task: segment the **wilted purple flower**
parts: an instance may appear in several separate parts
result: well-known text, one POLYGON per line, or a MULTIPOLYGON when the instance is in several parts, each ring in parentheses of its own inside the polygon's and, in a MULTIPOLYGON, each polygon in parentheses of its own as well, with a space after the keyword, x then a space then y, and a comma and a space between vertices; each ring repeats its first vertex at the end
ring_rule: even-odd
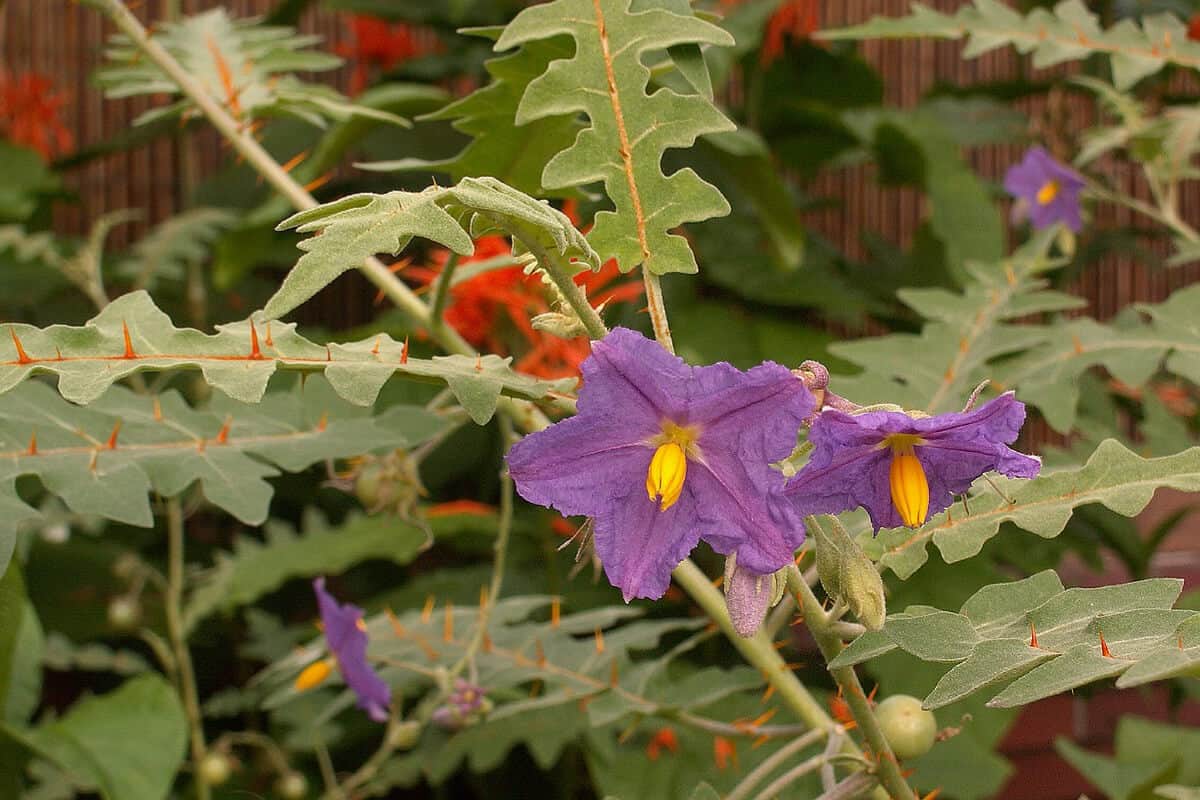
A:
POLYGON ((362 622, 364 611, 353 604, 340 605, 325 589, 325 578, 319 577, 313 581, 326 641, 337 662, 338 667, 345 682, 357 696, 357 706, 365 711, 374 721, 383 722, 387 720, 391 694, 390 688, 375 672, 366 657, 368 637, 362 622))
POLYGON ((786 490, 803 514, 836 513, 858 507, 865 507, 876 530, 898 526, 920 527, 928 518, 950 506, 954 496, 965 492, 980 475, 993 470, 1010 477, 1032 478, 1039 472, 1041 460, 1006 447, 1016 439, 1025 416, 1025 407, 1008 392, 973 411, 917 418, 899 412, 879 411, 853 415, 834 410, 824 410, 813 424, 808 437, 814 447, 809 461, 789 483, 786 490))
POLYGON ((1085 184, 1084 178, 1074 170, 1058 162, 1042 147, 1036 146, 1029 149, 1020 163, 1011 167, 1006 174, 1004 184, 1006 190, 1021 201, 1027 210, 1033 227, 1041 229, 1059 222, 1064 222, 1071 231, 1078 231, 1082 226, 1079 195, 1085 184))
POLYGON ((447 697, 446 703, 435 709, 431 716, 432 722, 445 730, 457 731, 473 721, 477 715, 485 713, 490 704, 483 689, 462 679, 456 679, 454 688, 447 697))
POLYGON ((802 518, 781 493, 783 479, 769 464, 786 458, 794 448, 800 424, 813 408, 814 400, 801 381, 783 367, 770 361, 743 373, 726 362, 695 368, 634 331, 618 328, 593 345, 592 355, 582 363, 583 383, 576 416, 531 435, 512 447, 506 459, 520 495, 530 502, 556 508, 565 515, 586 515, 594 518, 596 551, 610 581, 621 589, 625 598, 662 596, 670 582, 670 572, 702 538, 721 554, 736 553, 739 565, 758 574, 770 574, 790 562, 803 539, 802 518))

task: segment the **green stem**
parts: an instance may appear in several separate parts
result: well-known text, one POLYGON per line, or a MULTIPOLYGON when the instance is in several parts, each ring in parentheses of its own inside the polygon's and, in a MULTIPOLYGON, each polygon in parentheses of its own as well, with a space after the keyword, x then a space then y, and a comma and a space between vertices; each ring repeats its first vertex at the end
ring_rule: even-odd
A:
POLYGON ((744 800, 749 797, 754 787, 790 758, 818 741, 822 736, 826 736, 827 732, 822 729, 814 729, 786 744, 759 764, 756 768, 746 775, 725 798, 725 800, 744 800))
POLYGON ((436 281, 434 288, 434 294, 430 304, 430 315, 434 324, 440 329, 445 327, 444 313, 450 294, 454 271, 458 264, 459 257, 457 253, 451 252, 447 261, 436 281))
POLYGON ((587 298, 585 292, 574 280, 574 269, 568 261, 556 252, 540 246, 532 240, 525 243, 556 287, 561 297, 575 312, 591 339, 599 339, 607 335, 608 330, 599 314, 587 298))
MULTIPOLYGON (((1088 181, 1087 186, 1089 192, 1098 197, 1127 207, 1162 224, 1190 242, 1200 242, 1200 232, 1198 232, 1179 217, 1177 209, 1172 205, 1157 207, 1137 199, 1109 189, 1094 181, 1088 181)), ((1159 193, 1155 188, 1156 197, 1159 193)))
POLYGON ((674 346, 662 293, 660 279, 643 265, 642 271, 647 300, 647 308, 650 315, 656 340, 671 353, 675 352, 674 346))
MULTIPOLYGON (((842 691, 842 695, 873 754, 881 784, 893 800, 911 800, 916 796, 901 774, 898 762, 884 736, 853 666, 829 670, 842 691)), ((844 647, 844 643, 836 631, 834 623, 822 608, 811 588, 803 579, 798 569, 793 566, 787 569, 788 590, 797 595, 805 621, 827 663, 835 658, 844 647)), ((810 517, 810 525, 816 523, 810 517)))
POLYGON ((209 800, 210 788, 199 776, 198 769, 207 752, 193 664, 187 644, 182 617, 182 600, 184 576, 184 527, 182 507, 177 496, 166 500, 168 547, 167 591, 164 599, 166 623, 185 713, 190 727, 190 743, 193 772, 196 776, 195 784, 197 800, 209 800))
MULTIPOLYGON (((828 732, 835 729, 837 724, 795 675, 772 645, 771 641, 761 632, 750 638, 742 638, 733 629, 723 596, 693 561, 686 559, 673 572, 674 579, 718 626, 747 662, 758 669, 773 687, 782 701, 804 722, 812 728, 828 732)), ((862 755, 861 750, 848 737, 842 747, 842 752, 858 757, 862 755)))

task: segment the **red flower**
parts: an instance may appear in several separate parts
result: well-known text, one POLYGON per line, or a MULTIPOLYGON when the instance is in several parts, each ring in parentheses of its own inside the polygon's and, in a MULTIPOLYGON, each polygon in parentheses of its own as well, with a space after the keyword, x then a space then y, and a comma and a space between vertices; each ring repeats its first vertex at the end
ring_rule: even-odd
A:
POLYGON ((353 43, 338 46, 337 53, 355 64, 350 87, 351 94, 358 94, 366 87, 369 77, 369 70, 375 66, 386 72, 405 61, 433 52, 436 44, 431 34, 426 34, 405 23, 391 23, 373 16, 352 14, 347 16, 353 43))
POLYGON ((1191 40, 1200 41, 1200 13, 1196 13, 1189 19, 1187 31, 1187 38, 1191 40))
POLYGON ((759 58, 763 66, 767 66, 784 52, 785 38, 796 40, 808 39, 820 26, 818 0, 785 0, 768 21, 759 58))
POLYGON ((64 97, 52 91, 52 83, 48 78, 30 73, 18 76, 10 76, 0 71, 0 134, 11 142, 37 150, 47 161, 56 154, 70 149, 73 144, 72 136, 59 117, 60 112, 66 101, 64 97))

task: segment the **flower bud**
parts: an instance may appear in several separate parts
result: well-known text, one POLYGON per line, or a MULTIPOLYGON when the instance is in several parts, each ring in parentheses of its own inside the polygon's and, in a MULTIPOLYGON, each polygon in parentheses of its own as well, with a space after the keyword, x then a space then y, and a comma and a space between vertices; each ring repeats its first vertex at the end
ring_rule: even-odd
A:
POLYGON ((841 589, 841 597, 862 625, 871 630, 878 630, 883 626, 886 615, 885 595, 882 580, 874 564, 857 545, 851 542, 851 548, 842 550, 840 575, 841 589))
POLYGON ((1074 257, 1076 249, 1076 235, 1071 229, 1065 226, 1060 226, 1056 238, 1056 242, 1060 251, 1068 258, 1074 257))
POLYGON ((820 525, 811 525, 809 529, 809 534, 813 540, 816 553, 816 566, 819 579, 827 594, 831 597, 841 597, 841 564, 840 551, 833 540, 825 533, 820 525))
POLYGON ((744 638, 752 637, 761 627, 768 610, 779 602, 786 588, 785 569, 772 574, 757 574, 737 566, 736 555, 732 554, 726 558, 724 585, 727 607, 734 630, 744 638))
POLYGON ((535 330, 543 331, 557 337, 567 339, 584 335, 588 332, 577 315, 557 312, 548 312, 532 317, 531 324, 535 330))
POLYGON ((413 719, 394 723, 389 730, 389 741, 392 747, 398 750, 405 751, 412 749, 420 739, 423 725, 413 719))

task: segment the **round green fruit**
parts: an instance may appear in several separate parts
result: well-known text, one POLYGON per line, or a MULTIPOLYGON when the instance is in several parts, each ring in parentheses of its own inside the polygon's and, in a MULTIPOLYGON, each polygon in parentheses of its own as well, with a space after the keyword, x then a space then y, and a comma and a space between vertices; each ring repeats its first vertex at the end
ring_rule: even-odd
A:
POLYGON ((136 599, 119 595, 111 600, 107 609, 107 617, 110 627, 120 631, 129 631, 137 628, 141 620, 142 613, 140 604, 136 599))
POLYGON ((297 772, 289 772, 279 777, 275 786, 277 794, 285 800, 302 800, 308 795, 308 783, 305 777, 297 772))
POLYGON ((374 510, 380 505, 384 488, 384 480, 383 469, 375 464, 365 466, 355 478, 354 491, 357 498, 366 510, 374 510))
POLYGON ((220 753, 210 752, 201 760, 197 770, 198 777, 205 784, 213 787, 222 785, 231 778, 232 766, 228 757, 220 753))
POLYGON ((914 697, 906 695, 893 695, 882 701, 875 710, 875 715, 886 740, 897 757, 903 759, 915 758, 928 752, 934 744, 938 730, 935 716, 930 711, 923 709, 921 701, 914 697))

